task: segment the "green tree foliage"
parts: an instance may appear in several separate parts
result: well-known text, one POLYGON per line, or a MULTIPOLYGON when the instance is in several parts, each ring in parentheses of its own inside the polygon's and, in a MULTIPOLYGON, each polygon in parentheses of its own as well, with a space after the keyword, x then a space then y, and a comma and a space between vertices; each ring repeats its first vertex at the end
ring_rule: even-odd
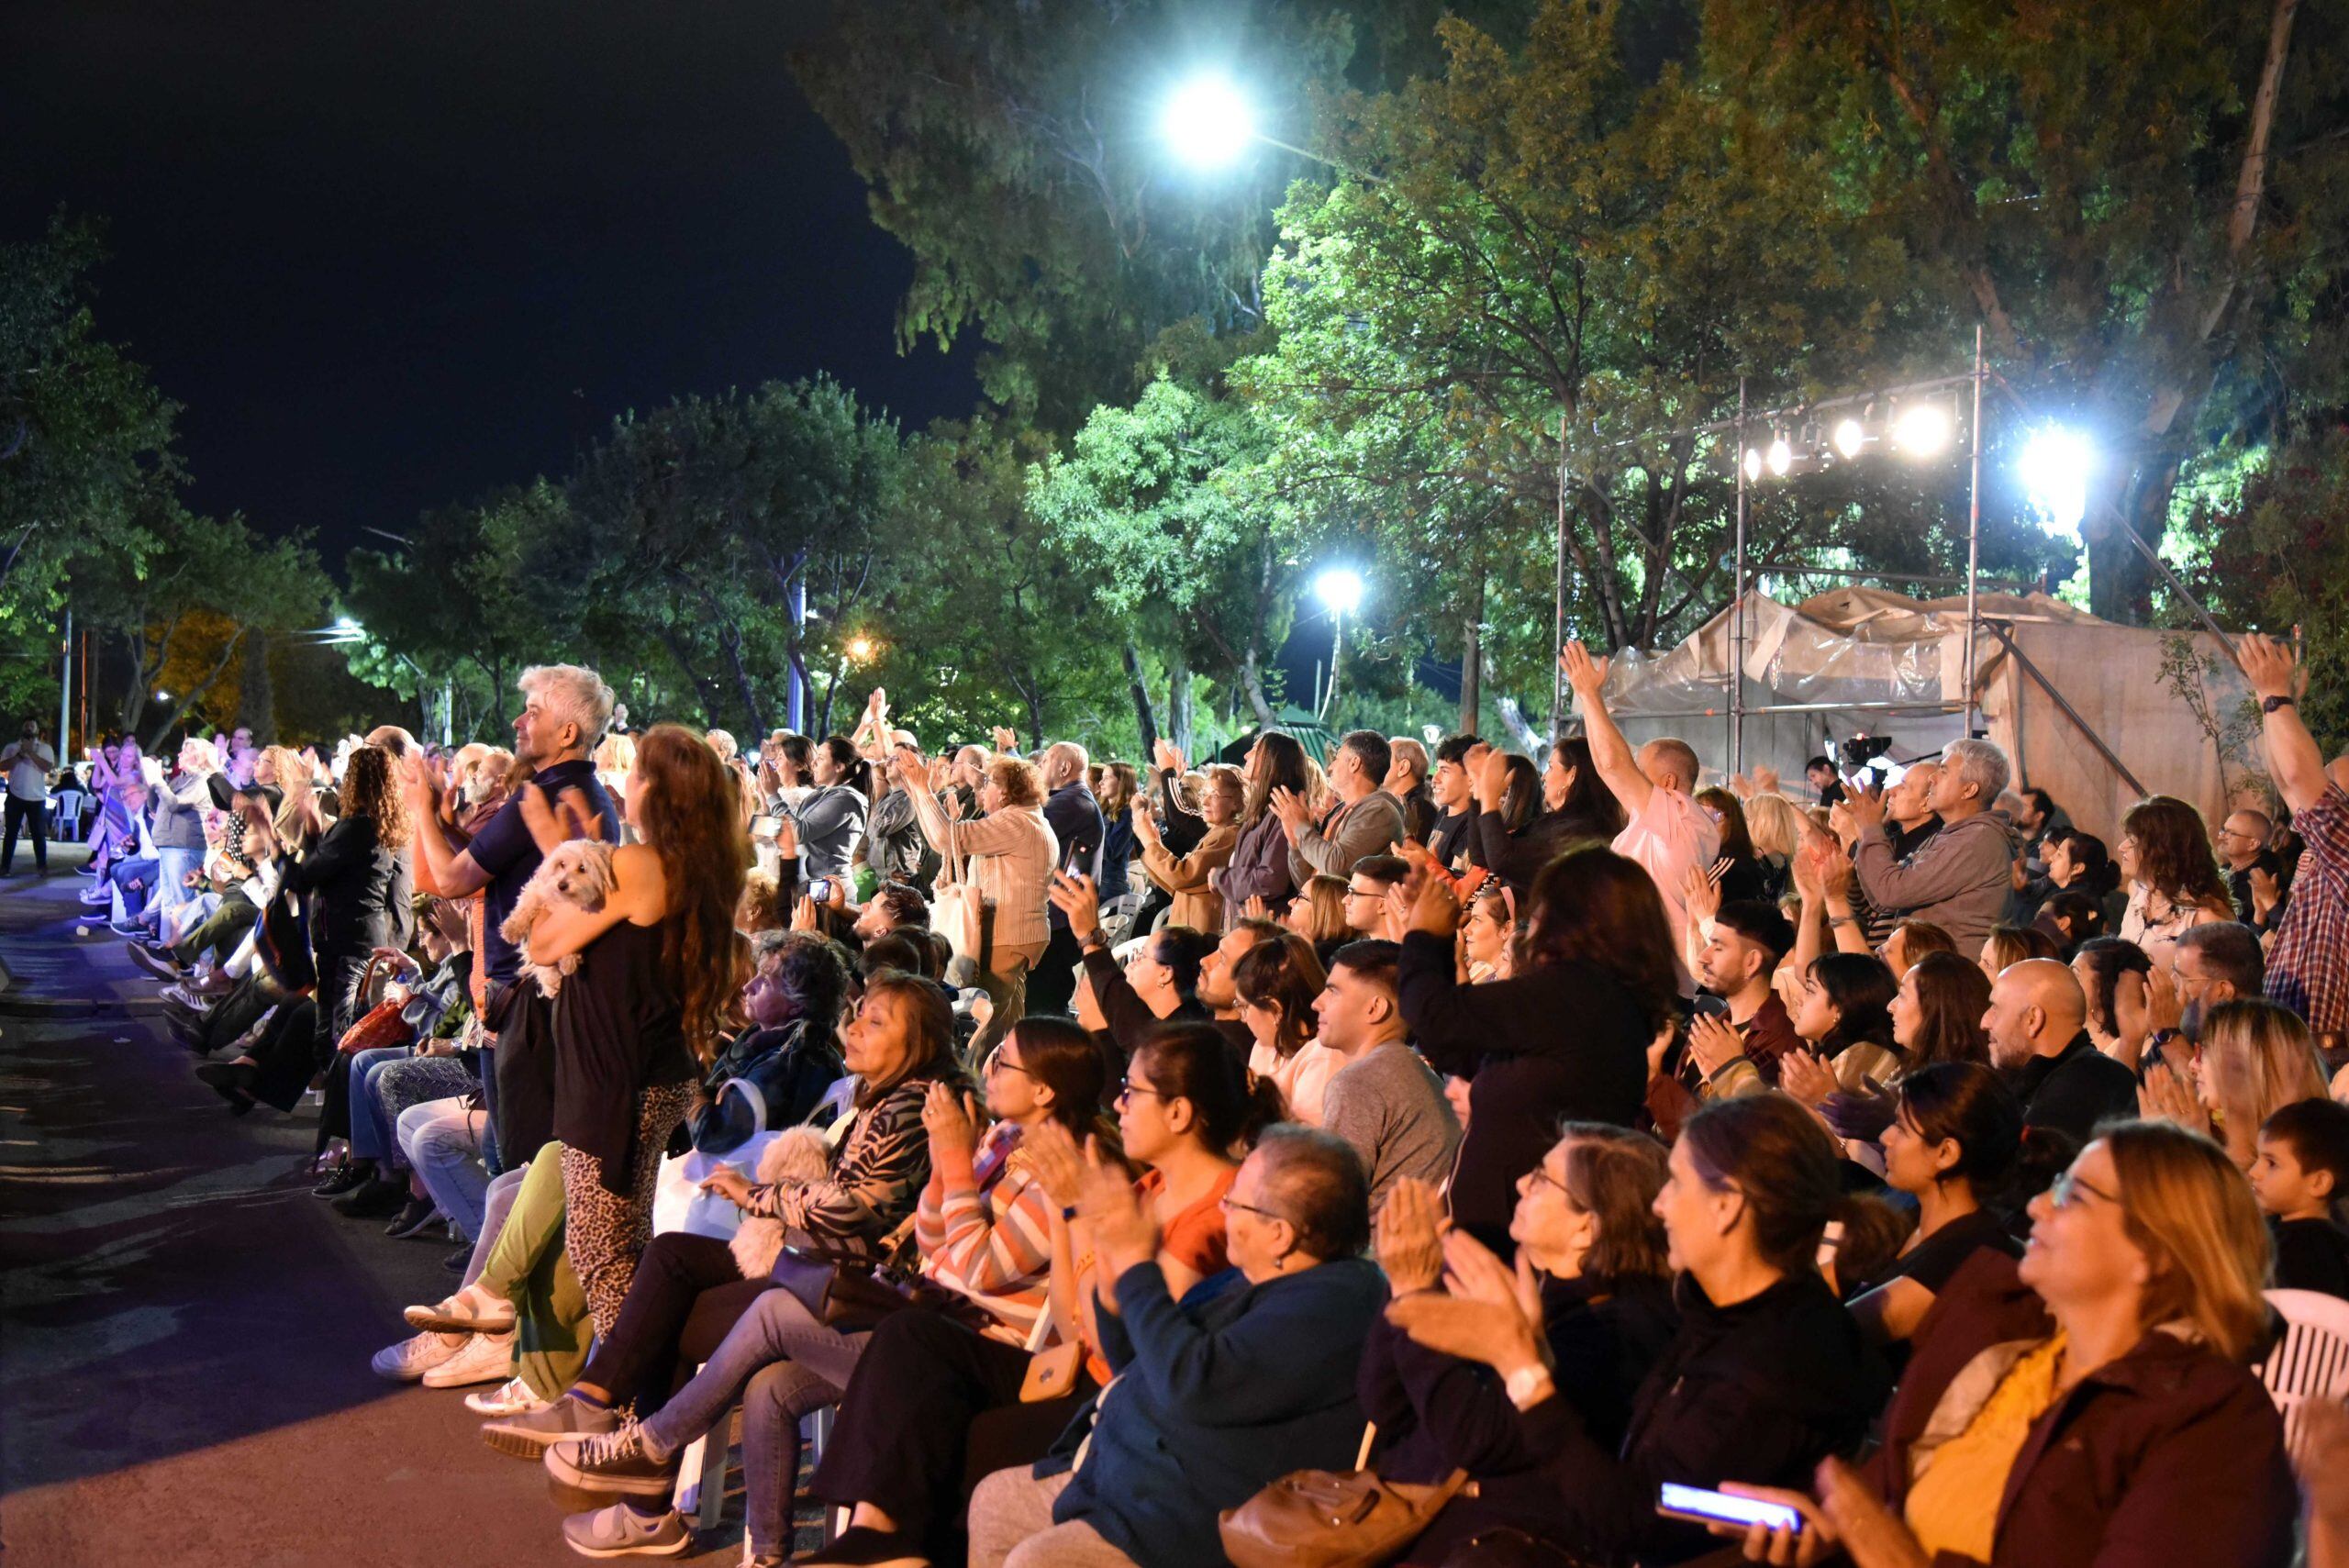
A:
POLYGON ((1248 84, 1264 114, 1293 139, 1308 119, 1308 90, 1335 82, 1352 50, 1352 29, 1337 5, 1231 4, 1204 14, 1161 0, 1043 0, 1010 6, 982 0, 877 0, 843 8, 833 34, 793 61, 794 74, 870 185, 873 218, 913 251, 917 272, 899 316, 900 343, 978 330, 990 347, 979 363, 983 386, 999 405, 1055 432, 1074 431, 1097 404, 1130 404, 1146 385, 1145 351, 1163 330, 1191 318, 1246 329, 1262 318, 1256 279, 1273 236, 1270 209, 1286 182, 1313 166, 1264 146, 1228 172, 1193 177, 1175 168, 1157 131, 1163 101, 1192 71, 1219 68, 1248 84))
MULTIPOLYGON (((154 544, 147 554, 86 556, 74 570, 70 590, 78 614, 117 654, 123 681, 118 723, 151 746, 187 713, 203 711, 223 677, 230 673, 249 635, 316 627, 327 610, 332 588, 306 539, 270 539, 256 534, 239 515, 220 518, 190 513, 173 498, 157 495, 141 506, 135 524, 154 544), (166 704, 151 700, 167 670, 178 683, 166 704)), ((233 711, 233 692, 223 692, 221 713, 233 711)))
POLYGON ((2139 0, 2121 6, 1987 7, 1960 0, 1906 5, 1775 0, 1707 7, 1709 72, 1777 123, 1832 193, 1904 250, 1909 331, 1894 337, 1910 353, 1986 325, 1991 350, 2032 417, 2065 417, 2093 430, 2110 455, 2090 498, 2091 607, 2110 618, 2139 618, 2151 608, 2148 571, 2123 530, 2161 542, 2180 482, 2291 417, 2289 404, 2314 392, 2337 403, 2343 386, 2340 319, 2349 144, 2340 137, 2349 72, 2349 32, 2338 9, 2283 0, 2139 0))
POLYGON ((95 223, 58 217, 36 240, 0 246, 0 703, 11 707, 55 701, 53 656, 65 576, 77 561, 98 555, 133 562, 157 542, 141 525, 141 502, 175 473, 171 445, 175 407, 154 388, 145 369, 98 336, 92 310, 90 272, 103 256, 100 231, 95 223))

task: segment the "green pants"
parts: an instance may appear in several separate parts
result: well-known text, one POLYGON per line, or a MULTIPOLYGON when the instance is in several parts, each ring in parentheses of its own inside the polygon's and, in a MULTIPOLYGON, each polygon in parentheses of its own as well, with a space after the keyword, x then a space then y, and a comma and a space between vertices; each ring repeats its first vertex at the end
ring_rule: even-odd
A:
POLYGON ((586 1362, 592 1333, 587 1300, 570 1263, 564 1239, 565 1200, 562 1143, 550 1141, 534 1157, 502 1229, 485 1259, 479 1284, 516 1306, 515 1372, 537 1397, 551 1401, 572 1386, 586 1362))

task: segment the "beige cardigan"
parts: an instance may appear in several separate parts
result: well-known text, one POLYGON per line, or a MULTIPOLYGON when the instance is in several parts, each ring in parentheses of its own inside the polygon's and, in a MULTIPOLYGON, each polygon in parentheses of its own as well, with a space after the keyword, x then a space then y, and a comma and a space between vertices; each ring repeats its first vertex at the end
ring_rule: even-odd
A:
POLYGON ((1209 885, 1209 873, 1229 863, 1240 837, 1236 823, 1210 828, 1190 853, 1178 857, 1170 852, 1161 841, 1145 841, 1141 850, 1145 873, 1158 885, 1174 895, 1168 923, 1189 927, 1212 935, 1222 932, 1222 895, 1209 885))
POLYGON ((995 904, 992 940, 996 972, 1004 973, 1007 959, 1024 959, 1031 967, 1048 946, 1047 892, 1059 851, 1056 838, 1039 807, 1005 808, 974 820, 951 823, 945 808, 935 795, 926 790, 913 792, 912 800, 924 837, 942 856, 948 854, 950 829, 954 851, 968 859, 963 881, 995 904))

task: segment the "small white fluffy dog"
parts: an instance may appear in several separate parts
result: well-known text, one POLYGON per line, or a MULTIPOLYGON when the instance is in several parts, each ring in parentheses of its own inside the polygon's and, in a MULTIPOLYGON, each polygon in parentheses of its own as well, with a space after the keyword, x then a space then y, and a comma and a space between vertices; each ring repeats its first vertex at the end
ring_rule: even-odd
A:
MULTIPOLYGON (((546 856, 527 884, 512 913, 499 927, 500 934, 518 949, 526 946, 530 931, 544 912, 561 903, 589 911, 600 910, 614 887, 611 846, 590 840, 572 840, 546 856)), ((576 971, 580 958, 574 952, 550 965, 525 962, 525 970, 536 977, 543 994, 551 998, 558 994, 562 979, 576 971)))
MULTIPOLYGON (((797 1127, 785 1130, 762 1150, 756 1174, 758 1184, 771 1184, 786 1181, 807 1184, 821 1181, 830 1173, 830 1152, 823 1132, 813 1127, 797 1127)), ((785 1240, 785 1228, 781 1220, 747 1216, 730 1240, 729 1249, 745 1280, 763 1278, 770 1273, 785 1240)))

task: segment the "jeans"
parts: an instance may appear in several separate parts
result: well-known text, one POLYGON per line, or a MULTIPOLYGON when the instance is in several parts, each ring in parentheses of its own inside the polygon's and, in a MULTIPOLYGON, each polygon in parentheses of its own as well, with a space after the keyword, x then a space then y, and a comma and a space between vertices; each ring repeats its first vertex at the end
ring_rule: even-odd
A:
POLYGON ((379 1069, 409 1058, 409 1048, 401 1045, 360 1051, 352 1055, 350 1067, 351 1080, 351 1147, 354 1158, 385 1161, 395 1148, 391 1126, 383 1113, 373 1073, 379 1069))
POLYGON ((194 896, 194 891, 185 885, 188 876, 201 869, 204 854, 201 849, 162 847, 158 849, 158 871, 148 909, 153 911, 174 907, 194 896))
POLYGON ((473 1251, 460 1286, 470 1286, 482 1277, 527 1176, 527 1171, 507 1172, 490 1179, 484 1191, 481 1224, 473 1235, 473 1251))
POLYGON ((406 1161, 440 1209, 468 1238, 479 1238, 484 1229, 488 1178, 479 1161, 481 1137, 485 1127, 485 1112, 468 1105, 469 1095, 462 1095, 411 1105, 396 1116, 397 1140, 406 1161))
POLYGON ((794 1488, 800 1461, 799 1421, 807 1415, 839 1402, 870 1333, 842 1334, 818 1322, 790 1291, 771 1288, 760 1296, 692 1380, 641 1426, 649 1447, 663 1458, 678 1453, 696 1438, 711 1431, 739 1399, 742 1406, 743 1469, 746 1479, 746 1526, 753 1551, 777 1551, 788 1546, 794 1488))
POLYGON ((158 859, 133 855, 117 860, 106 875, 114 889, 115 895, 110 918, 118 921, 135 917, 145 909, 157 884, 160 862, 158 859))
POLYGON ((48 809, 45 800, 26 801, 12 795, 6 796, 5 816, 5 840, 0 842, 0 876, 11 872, 20 832, 28 827, 36 869, 44 875, 47 870, 48 809))

